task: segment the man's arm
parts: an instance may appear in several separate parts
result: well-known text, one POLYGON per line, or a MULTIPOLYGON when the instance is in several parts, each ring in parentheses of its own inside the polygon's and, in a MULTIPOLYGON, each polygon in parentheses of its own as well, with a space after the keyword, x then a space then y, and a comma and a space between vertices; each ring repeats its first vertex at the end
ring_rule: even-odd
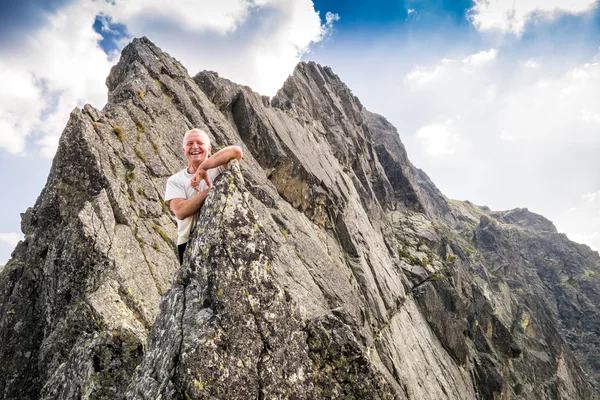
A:
POLYGON ((242 149, 238 146, 229 146, 220 150, 213 155, 206 159, 198 168, 206 170, 213 168, 226 164, 230 159, 236 158, 239 162, 243 158, 243 154, 242 149))
POLYGON ((212 186, 206 170, 227 164, 231 159, 236 158, 240 162, 243 157, 243 150, 238 146, 229 146, 220 150, 210 157, 205 160, 198 168, 191 180, 191 185, 196 191, 201 180, 205 181, 208 187, 212 186))
POLYGON ((171 210, 175 215, 177 219, 182 220, 196 213, 200 208, 203 202, 207 196, 210 189, 208 186, 206 189, 200 192, 196 195, 188 199, 178 198, 174 198, 169 201, 169 206, 171 210))

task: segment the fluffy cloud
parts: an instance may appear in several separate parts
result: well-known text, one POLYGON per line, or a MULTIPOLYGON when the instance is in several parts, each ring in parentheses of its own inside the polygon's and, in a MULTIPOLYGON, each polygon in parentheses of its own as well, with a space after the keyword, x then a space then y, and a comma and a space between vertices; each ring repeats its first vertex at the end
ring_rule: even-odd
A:
POLYGON ((497 50, 493 48, 487 51, 482 51, 478 53, 470 55, 463 60, 463 63, 469 66, 474 67, 479 67, 488 63, 496 59, 498 52, 497 50))
POLYGON ((221 0, 217 3, 206 0, 202 1, 184 0, 167 2, 159 0, 120 0, 109 3, 105 13, 111 16, 114 20, 127 26, 131 32, 143 31, 149 17, 178 24, 185 30, 191 32, 209 30, 224 34, 235 30, 239 24, 247 17, 250 8, 264 6, 274 2, 269 0, 255 1, 221 0))
POLYGON ((463 150, 467 147, 470 147, 465 141, 461 134, 455 126, 453 120, 449 120, 442 124, 432 124, 422 127, 417 130, 416 136, 420 140, 425 152, 429 155, 435 157, 455 154, 459 150, 463 150))
POLYGON ((218 71, 220 75, 249 86, 262 94, 274 95, 311 45, 325 39, 340 16, 329 12, 325 16, 325 23, 321 25, 321 19, 311 0, 280 0, 226 1, 224 9, 210 0, 196 2, 188 9, 181 7, 189 21, 180 22, 180 16, 169 12, 161 13, 162 8, 175 8, 172 4, 161 6, 164 2, 156 1, 156 11, 140 1, 135 1, 132 8, 128 2, 116 2, 106 10, 114 21, 125 25, 132 36, 147 36, 172 55, 181 60, 191 73, 206 69, 218 71), (220 12, 224 17, 216 20, 211 16, 220 12), (220 28, 210 25, 221 20, 220 28), (212 10, 210 15, 204 15, 206 9, 212 10))
POLYGON ((415 86, 419 88, 434 82, 442 80, 446 78, 453 77, 457 74, 465 76, 469 75, 497 59, 498 49, 493 48, 486 51, 481 51, 477 53, 471 54, 463 58, 462 63, 459 63, 452 59, 448 58, 444 58, 432 66, 416 66, 407 73, 404 78, 405 83, 414 88, 415 86))
POLYGON ((600 200, 600 191, 584 194, 578 201, 575 199, 575 207, 571 207, 565 212, 557 216, 555 222, 560 229, 566 231, 568 238, 576 242, 587 244, 593 249, 600 251, 600 207, 596 200, 600 200))
POLYGON ((118 49, 132 37, 145 35, 183 62, 192 74, 203 69, 212 69, 237 82, 249 85, 264 94, 273 95, 309 47, 326 37, 339 17, 327 12, 324 25, 310 0, 224 0, 219 2, 182 0, 164 1, 118 0, 110 2, 85 0, 80 2, 72 2, 55 12, 47 14, 46 23, 33 31, 19 48, 0 54, 0 75, 5 89, 0 94, 0 150, 15 154, 40 153, 48 158, 54 155, 59 136, 73 107, 89 103, 101 109, 106 101, 105 79, 118 57, 117 53, 106 54, 98 44, 102 37, 92 28, 96 17, 101 16, 105 24, 107 20, 124 25, 131 37, 121 37, 117 44, 118 49))
POLYGON ((540 68, 540 63, 536 60, 532 58, 530 58, 522 65, 526 68, 529 68, 536 69, 540 68))
POLYGON ((600 198, 600 191, 598 191, 596 192, 583 194, 581 198, 584 200, 586 200, 589 202, 593 202, 600 198))
POLYGON ((441 60, 438 64, 433 67, 429 67, 417 66, 410 71, 405 77, 406 82, 413 82, 418 85, 424 85, 441 78, 447 69, 446 65, 452 63, 452 60, 441 60))
POLYGON ((590 10, 597 5, 597 0, 573 0, 566 2, 563 0, 523 0, 519 1, 511 0, 474 0, 475 4, 471 10, 469 17, 474 26, 479 30, 483 31, 498 30, 505 33, 512 33, 518 35, 522 34, 527 22, 534 17, 553 18, 561 13, 580 14, 590 10))
POLYGON ((561 145, 571 143, 599 143, 598 132, 600 125, 600 99, 598 99, 596 87, 600 87, 600 63, 586 63, 574 67, 557 76, 544 76, 544 70, 540 71, 538 76, 526 82, 518 88, 506 93, 501 113, 500 129, 510 132, 515 132, 522 141, 539 142, 561 145))
POLYGON ((325 25, 321 28, 321 31, 322 35, 332 34, 333 26, 334 22, 339 21, 340 19, 339 15, 328 11, 327 13, 326 11, 326 21, 325 25))
POLYGON ((23 235, 19 233, 10 232, 8 233, 0 233, 0 243, 1 243, 14 247, 17 245, 20 240, 23 240, 23 235))
POLYGON ((429 69, 419 66, 416 67, 407 74, 405 79, 408 81, 412 81, 418 84, 425 84, 436 79, 436 78, 440 76, 443 71, 443 67, 438 65, 431 69, 429 69))
POLYGON ((476 123, 481 115, 493 112, 494 119, 482 119, 486 132, 493 133, 504 141, 522 142, 563 145, 575 141, 581 143, 600 143, 597 132, 600 125, 600 100, 596 94, 596 88, 600 86, 600 62, 591 62, 567 67, 560 71, 543 69, 537 61, 530 59, 524 64, 516 60, 504 60, 504 68, 481 69, 496 59, 499 53, 495 48, 465 56, 461 64, 445 58, 430 66, 416 66, 405 75, 404 83, 417 107, 426 105, 437 120, 464 114, 467 109, 472 123, 476 123))
POLYGON ((25 146, 24 139, 25 134, 31 131, 43 108, 40 85, 36 85, 35 78, 29 71, 21 71, 7 66, 5 61, 0 61, 0 79, 3 83, 4 89, 0 94, 0 148, 4 148, 13 153, 23 152, 25 146))
POLYGON ((68 118, 69 113, 75 106, 90 103, 98 107, 104 106, 106 94, 104 80, 115 57, 107 56, 98 46, 99 35, 92 28, 93 21, 98 9, 96 3, 74 3, 56 13, 48 15, 47 24, 31 34, 25 45, 7 54, 1 54, 0 73, 4 84, 9 85, 9 90, 2 91, 0 95, 0 147, 12 153, 23 153, 29 151, 47 156, 53 156, 58 138, 68 118), (31 136, 36 145, 26 149, 26 139, 31 136))
MULTIPOLYGON (((596 95, 600 83, 600 54, 581 64, 545 55, 544 62, 501 50, 490 49, 465 55, 453 54, 454 61, 443 59, 435 63, 415 66, 404 75, 395 93, 393 109, 379 108, 372 104, 368 106, 389 117, 399 130, 412 161, 427 172, 446 195, 487 205, 494 209, 526 207, 553 220, 560 231, 575 233, 576 239, 600 250, 600 235, 594 236, 594 232, 600 232, 600 216, 598 212, 600 171, 597 166, 597 155, 600 151, 600 98, 596 95), (439 122, 452 120, 453 124, 439 122)), ((389 81, 383 88, 394 87, 389 81)))
POLYGON ((567 232, 567 237, 571 240, 578 243, 586 244, 596 251, 600 251, 600 232, 584 233, 571 233, 567 232))

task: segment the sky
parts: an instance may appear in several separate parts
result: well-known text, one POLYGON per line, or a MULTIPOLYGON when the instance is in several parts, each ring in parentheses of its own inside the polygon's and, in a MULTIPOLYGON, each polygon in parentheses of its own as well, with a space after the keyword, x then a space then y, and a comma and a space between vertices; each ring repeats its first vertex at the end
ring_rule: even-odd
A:
POLYGON ((501 210, 523 207, 547 217, 570 238, 600 251, 600 71, 600 0, 447 0, 343 1, 321 0, 170 0, 2 0, 0 10, 0 185, 11 189, 0 200, 0 265, 5 264, 21 236, 20 214, 33 205, 45 183, 58 140, 72 109, 88 103, 100 110, 107 102, 106 75, 118 60, 121 49, 135 37, 146 36, 185 65, 191 75, 208 69, 265 95, 273 96, 299 61, 314 61, 331 67, 369 110, 383 115, 396 126, 413 164, 425 171, 446 196, 501 210))

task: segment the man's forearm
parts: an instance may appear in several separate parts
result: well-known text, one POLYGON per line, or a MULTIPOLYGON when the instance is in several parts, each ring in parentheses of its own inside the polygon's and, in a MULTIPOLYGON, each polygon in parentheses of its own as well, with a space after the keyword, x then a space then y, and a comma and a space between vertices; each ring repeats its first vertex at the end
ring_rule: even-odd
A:
POLYGON ((182 220, 194 214, 198 211, 209 192, 209 187, 191 198, 179 201, 174 204, 171 202, 172 206, 171 208, 175 215, 177 219, 182 220))
POLYGON ((231 159, 236 158, 239 162, 243 158, 243 154, 242 149, 238 146, 229 146, 222 149, 217 152, 204 161, 199 167, 201 169, 207 170, 211 168, 215 168, 219 166, 224 165, 231 159))

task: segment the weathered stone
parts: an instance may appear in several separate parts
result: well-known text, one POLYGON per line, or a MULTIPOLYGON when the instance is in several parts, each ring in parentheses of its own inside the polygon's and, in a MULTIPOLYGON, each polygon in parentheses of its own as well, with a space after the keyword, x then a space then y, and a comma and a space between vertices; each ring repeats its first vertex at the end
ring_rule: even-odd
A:
POLYGON ((34 207, 21 216, 25 236, 0 274, 0 398, 81 399, 303 398, 428 399, 597 399, 600 376, 600 260, 598 253, 569 241, 547 219, 523 209, 499 212, 445 198, 426 175, 411 164, 395 128, 384 118, 367 110, 330 68, 301 62, 272 100, 210 72, 200 72, 192 79, 181 64, 143 37, 128 45, 107 80, 110 98, 104 110, 75 109, 66 127, 46 185, 34 207), (208 130, 215 148, 236 143, 244 148, 243 163, 234 162, 216 181, 201 210, 199 222, 180 269, 173 245, 177 225, 162 199, 166 178, 183 167, 181 136, 192 126, 208 130))

